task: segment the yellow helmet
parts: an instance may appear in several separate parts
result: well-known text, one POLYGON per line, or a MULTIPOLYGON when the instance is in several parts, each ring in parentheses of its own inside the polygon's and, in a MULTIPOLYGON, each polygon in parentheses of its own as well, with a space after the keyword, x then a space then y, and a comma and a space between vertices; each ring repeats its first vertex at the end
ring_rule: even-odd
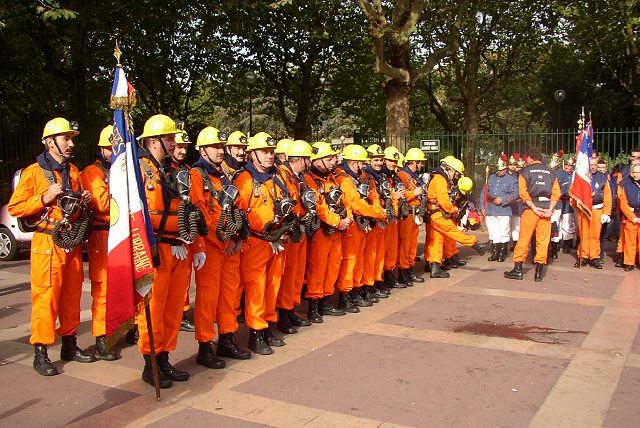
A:
POLYGON ((226 144, 228 146, 245 146, 245 147, 249 144, 246 136, 243 132, 239 131, 235 131, 230 134, 229 135, 226 144))
POLYGON ((396 161, 400 161, 401 157, 401 155, 397 148, 393 146, 391 146, 384 149, 384 158, 385 160, 396 161))
POLYGON ((369 161, 368 152, 360 145, 355 144, 351 144, 346 146, 343 150, 342 155, 343 160, 357 161, 369 161))
POLYGON ((447 163, 454 159, 455 159, 455 157, 451 155, 449 155, 444 158, 440 160, 440 164, 441 163, 449 164, 447 163))
POLYGON ((78 126, 77 122, 71 121, 71 122, 66 119, 61 117, 57 117, 47 122, 43 130, 42 140, 50 136, 53 136, 61 134, 68 134, 72 137, 79 135, 78 126))
POLYGON ((407 152, 405 156, 405 161, 426 161, 427 159, 426 155, 425 154, 421 149, 417 148, 410 148, 407 152))
POLYGON ((464 176, 462 176, 458 181, 458 187, 460 191, 463 195, 467 195, 468 194, 472 191, 473 187, 473 182, 471 178, 464 176))
POLYGON ((406 161, 405 157, 404 156, 401 152, 398 152, 400 157, 400 159, 398 161, 398 167, 403 167, 406 161))
POLYGON ((322 141, 316 142, 312 145, 312 152, 311 161, 329 156, 338 155, 339 151, 333 149, 329 143, 322 141))
POLYGON ((367 150, 368 153, 370 158, 384 156, 384 151, 381 146, 377 144, 373 144, 368 147, 367 150))
POLYGON ((178 128, 175 121, 166 115, 161 114, 157 114, 148 119, 145 123, 143 131, 143 134, 136 138, 139 140, 145 138, 166 135, 184 133, 184 131, 178 128))
POLYGON ((227 140, 227 134, 213 127, 209 126, 201 130, 197 137, 196 146, 197 147, 212 145, 217 144, 225 144, 227 140))
POLYGON ((176 134, 176 144, 188 144, 192 143, 189 136, 185 131, 184 133, 180 133, 176 134))
POLYGON ((287 147, 293 142, 293 140, 284 138, 286 139, 281 139, 277 144, 275 151, 275 154, 286 154, 287 147))
POLYGON ((459 159, 455 158, 452 157, 446 164, 447 166, 460 174, 464 174, 464 167, 463 163, 459 159))
POLYGON ((101 130, 98 146, 101 147, 112 147, 113 125, 109 125, 105 127, 101 130))
POLYGON ((302 140, 293 140, 287 147, 285 153, 288 157, 312 157, 312 147, 306 141, 302 140))
POLYGON ((269 148, 276 148, 276 142, 271 135, 265 132, 259 132, 254 136, 249 138, 249 144, 246 150, 249 151, 258 149, 269 148), (250 139, 253 138, 253 140, 250 139))

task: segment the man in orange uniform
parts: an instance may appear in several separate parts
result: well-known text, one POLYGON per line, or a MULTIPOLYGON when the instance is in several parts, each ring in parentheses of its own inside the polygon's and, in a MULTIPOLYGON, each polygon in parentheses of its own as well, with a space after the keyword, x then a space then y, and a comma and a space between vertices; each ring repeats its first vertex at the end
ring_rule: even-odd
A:
POLYGON ((223 163, 221 165, 225 174, 233 181, 238 174, 243 170, 247 160, 247 155, 246 151, 248 146, 248 139, 244 133, 240 131, 235 131, 228 135, 228 140, 225 146, 226 151, 223 163))
POLYGON ((602 225, 611 222, 612 200, 612 194, 608 174, 597 171, 598 160, 593 157, 589 159, 592 177, 592 210, 590 219, 583 213, 579 210, 576 211, 580 244, 578 250, 578 260, 573 267, 580 267, 582 263, 588 264, 597 269, 602 269, 602 265, 600 261, 601 245, 600 247, 600 234, 602 225))
POLYGON ((418 183, 419 178, 418 175, 422 167, 422 162, 427 160, 423 151, 418 148, 412 148, 407 151, 404 161, 404 165, 397 175, 403 183, 406 191, 405 196, 411 212, 407 218, 399 220, 399 230, 398 267, 400 282, 409 283, 423 283, 424 279, 417 276, 413 270, 417 253, 418 239, 419 230, 418 227, 421 222, 419 218, 419 210, 421 202, 420 198, 423 194, 423 190, 418 183))
POLYGON ((551 231, 551 217, 560 198, 561 192, 555 173, 546 165, 541 162, 542 157, 539 148, 532 148, 525 156, 526 165, 520 172, 519 179, 519 195, 523 205, 519 238, 514 251, 514 269, 509 272, 504 272, 504 276, 509 279, 523 280, 522 263, 526 260, 532 235, 536 232, 536 254, 534 260, 536 266, 534 280, 538 282, 543 280, 543 266, 547 263, 548 249, 551 231))
MULTIPOLYGON (((633 165, 640 165, 640 148, 635 147, 630 150, 629 164, 624 167, 618 174, 617 179, 617 187, 619 190, 622 180, 630 176, 630 172, 633 165)), ((625 243, 624 241, 625 235, 622 231, 624 230, 625 224, 624 224, 627 220, 621 211, 619 214, 620 220, 620 230, 621 230, 617 244, 616 253, 616 258, 615 267, 622 267, 624 263, 624 256, 623 252, 625 247, 625 243)), ((617 192, 617 199, 616 207, 620 208, 619 192, 617 192)))
POLYGON ((72 197, 77 201, 88 205, 91 200, 90 192, 81 189, 78 168, 69 162, 74 148, 73 138, 78 135, 77 125, 62 118, 54 118, 45 125, 41 139, 46 150, 37 157, 37 162, 22 170, 19 182, 10 199, 8 210, 12 216, 20 218, 32 217, 23 221, 36 225, 31 245, 31 332, 30 343, 35 346, 34 368, 38 374, 46 376, 58 375, 57 369, 48 357, 47 347, 54 343, 56 333, 62 337, 61 360, 88 363, 96 361, 95 356, 84 353, 76 344, 76 333, 80 320, 80 302, 83 278, 81 247, 60 246, 53 242, 60 240, 54 229, 57 225, 78 222, 78 208, 65 207, 69 212, 63 213, 64 198, 72 197), (60 321, 56 329, 56 319, 60 321))
POLYGON ((306 297, 309 301, 308 318, 311 322, 319 323, 323 321, 322 315, 338 316, 345 315, 344 311, 333 306, 330 299, 334 292, 334 288, 342 259, 341 232, 347 229, 352 222, 351 215, 343 200, 341 191, 334 175, 338 154, 327 142, 315 142, 312 147, 311 165, 305 179, 308 186, 316 192, 317 200, 317 212, 322 224, 321 229, 314 234, 308 246, 308 251, 306 275, 307 290, 306 297))
POLYGON ((478 241, 475 236, 468 235, 459 230, 453 219, 457 214, 458 210, 451 200, 449 191, 453 189, 463 170, 463 165, 461 161, 452 157, 443 160, 440 165, 434 169, 427 189, 428 209, 430 221, 427 228, 426 259, 430 266, 430 278, 446 278, 450 276, 448 272, 442 272, 440 265, 443 259, 443 248, 445 237, 467 246, 472 247, 482 256, 486 251, 486 246, 478 241))
POLYGON ((92 307, 92 334, 96 339, 96 356, 100 359, 108 361, 117 360, 116 352, 106 352, 106 305, 107 283, 108 249, 107 243, 109 227, 110 201, 108 181, 112 155, 112 143, 113 125, 108 125, 101 131, 98 146, 100 151, 95 162, 84 169, 80 177, 82 187, 90 192, 91 196, 92 220, 92 231, 88 241, 89 276, 91 281, 92 307))
MULTIPOLYGON (((293 334, 298 332, 297 327, 310 326, 311 322, 296 315, 294 308, 300 301, 306 266, 307 248, 307 236, 312 234, 312 230, 305 230, 299 243, 291 242, 285 247, 285 266, 276 304, 278 311, 278 330, 286 334, 293 334)), ((282 163, 280 168, 288 182, 288 187, 293 189, 293 197, 298 203, 293 210, 301 220, 302 225, 309 225, 317 219, 317 215, 308 212, 304 205, 303 196, 307 192, 312 192, 305 183, 303 175, 310 165, 310 158, 312 154, 312 148, 305 140, 296 140, 288 143, 285 152, 287 160, 282 163)))
POLYGON ((366 239, 366 235, 371 229, 371 222, 377 220, 386 221, 386 211, 378 204, 368 202, 370 192, 369 185, 362 179, 362 171, 368 158, 368 153, 362 146, 353 144, 345 147, 342 156, 343 161, 337 170, 336 179, 343 193, 343 198, 351 210, 355 221, 343 232, 342 241, 342 260, 338 276, 337 285, 339 293, 339 309, 354 313, 359 312, 358 306, 363 306, 360 288, 362 284, 366 239))
POLYGON ((618 188, 618 194, 620 202, 620 209, 625 220, 621 234, 625 234, 624 241, 624 271, 632 271, 635 265, 640 266, 638 259, 638 255, 640 252, 640 163, 630 164, 629 173, 629 177, 622 180, 618 188))
MULTIPOLYGON (((159 370, 159 381, 161 389, 171 387, 173 381, 187 381, 190 373, 176 369, 169 361, 169 352, 175 350, 183 312, 184 298, 190 279, 191 262, 189 258, 189 250, 193 251, 193 262, 197 269, 202 267, 206 259, 204 241, 198 236, 194 242, 186 242, 179 233, 177 212, 181 202, 181 180, 189 177, 188 172, 176 170, 171 158, 176 142, 176 134, 181 133, 172 119, 160 113, 148 119, 144 125, 143 134, 139 137, 145 150, 140 160, 147 202, 157 243, 154 252, 154 279, 150 301, 150 307, 155 348, 159 370)), ((138 345, 145 361, 142 380, 154 386, 151 364, 151 351, 149 341, 149 332, 144 311, 136 317, 140 335, 138 345)))
POLYGON ((250 329, 249 348, 259 355, 268 355, 273 353, 272 347, 285 346, 284 340, 273 335, 269 328, 269 322, 277 322, 276 301, 284 269, 284 246, 289 238, 288 225, 283 223, 292 209, 291 193, 281 172, 275 166, 275 141, 268 133, 260 132, 254 136, 253 142, 249 144, 247 150, 252 152, 250 161, 246 163, 245 170, 236 177, 235 183, 239 190, 238 206, 247 213, 251 235, 245 243, 241 253, 240 274, 242 286, 244 287, 246 324, 250 329))
POLYGON ((210 232, 204 237, 207 257, 204 266, 195 273, 196 290, 195 313, 195 337, 199 344, 199 349, 196 362, 206 367, 214 369, 224 368, 227 364, 216 356, 224 355, 238 359, 250 359, 250 353, 239 348, 235 340, 236 322, 236 308, 239 304, 241 294, 239 264, 231 262, 227 264, 226 255, 233 257, 241 251, 243 243, 238 231, 247 225, 236 224, 233 217, 235 213, 234 198, 238 192, 221 168, 224 156, 227 135, 212 127, 206 127, 199 133, 196 144, 201 156, 193 165, 190 171, 191 179, 191 197, 193 202, 203 213, 210 232), (220 302, 230 306, 222 311, 231 314, 225 321, 233 323, 230 330, 228 324, 222 328, 218 316, 220 302), (214 323, 218 322, 219 337, 218 351, 214 353, 211 343, 215 337, 214 323))

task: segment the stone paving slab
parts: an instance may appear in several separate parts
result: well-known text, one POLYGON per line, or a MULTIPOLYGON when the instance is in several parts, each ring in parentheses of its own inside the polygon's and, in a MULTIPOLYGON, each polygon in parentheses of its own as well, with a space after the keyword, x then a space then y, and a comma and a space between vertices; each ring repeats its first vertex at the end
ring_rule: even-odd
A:
POLYGON ((637 427, 640 420, 640 407, 638 404, 638 397, 640 397, 640 368, 634 368, 626 367, 623 371, 617 388, 612 398, 608 413, 604 421, 604 426, 609 427, 637 427))
POLYGON ((387 422, 412 426, 526 426, 568 363, 568 360, 550 358, 483 349, 472 349, 455 345, 431 343, 400 338, 355 333, 328 345, 233 388, 238 391, 346 414, 377 419, 387 422))
POLYGON ((164 418, 147 425, 148 427, 161 428, 174 428, 180 426, 192 428, 207 428, 214 427, 237 428, 244 427, 248 428, 257 427, 268 427, 271 425, 259 424, 214 413, 189 408, 182 410, 164 418))

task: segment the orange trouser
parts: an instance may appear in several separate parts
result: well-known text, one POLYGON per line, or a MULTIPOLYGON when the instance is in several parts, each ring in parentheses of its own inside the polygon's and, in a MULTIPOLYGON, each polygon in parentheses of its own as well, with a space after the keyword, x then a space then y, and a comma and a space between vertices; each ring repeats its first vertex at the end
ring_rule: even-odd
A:
POLYGON ((96 337, 106 335, 106 304, 107 282, 108 250, 107 244, 108 230, 94 230, 89 237, 88 242, 89 277, 91 281, 92 309, 92 336, 96 337))
MULTIPOLYGON (((175 350, 182 317, 185 292, 190 281, 191 258, 187 256, 187 260, 179 260, 171 255, 171 245, 158 242, 157 247, 161 265, 154 270, 154 281, 152 285, 150 302, 149 303, 154 339, 155 353, 175 350)), ((142 354, 150 354, 149 333, 146 321, 145 311, 140 311, 136 318, 139 330, 139 338, 138 345, 142 354)))
POLYGON ((601 221, 602 213, 602 209, 593 209, 591 219, 590 219, 581 212, 577 212, 578 226, 578 231, 580 239, 580 242, 577 254, 579 258, 588 259, 599 259, 600 255, 600 234, 602 227, 601 221))
POLYGON ((526 261, 533 233, 535 232, 536 236, 536 252, 534 260, 535 263, 546 264, 551 231, 551 221, 549 217, 540 217, 534 213, 531 209, 524 209, 522 213, 521 218, 519 237, 514 250, 513 262, 522 262, 526 261))
POLYGON ((640 245, 640 225, 632 223, 631 221, 625 221, 623 228, 621 232, 621 236, 624 235, 624 265, 632 265, 636 264, 636 259, 640 245))
POLYGON ((240 262, 240 273, 241 283, 244 289, 245 301, 245 313, 246 323, 249 328, 256 330, 262 330, 268 328, 268 322, 277 322, 276 301, 284 269, 284 252, 274 254, 269 243, 251 235, 244 244, 240 262))
POLYGON ((457 248, 457 242, 453 239, 446 237, 445 238, 443 244, 443 258, 446 259, 453 257, 454 255, 459 253, 458 249, 457 248))
POLYGON ((290 242, 286 247, 284 269, 281 284, 276 303, 276 307, 283 309, 290 310, 300 303, 300 295, 303 284, 306 265, 307 249, 307 240, 304 234, 302 240, 298 243, 290 242))
POLYGON ((398 246, 398 269, 407 269, 411 267, 415 264, 415 257, 417 252, 418 230, 418 225, 415 223, 413 214, 406 219, 399 221, 398 230, 399 241, 398 246))
POLYGON ((232 255, 223 255, 218 298, 217 313, 216 317, 217 321, 219 334, 234 333, 238 330, 237 315, 241 313, 241 308, 240 304, 243 292, 240 279, 240 252, 232 255))
POLYGON ((189 284, 185 293, 185 295, 183 307, 183 312, 186 312, 190 310, 190 295, 189 297, 190 291, 190 284, 189 284))
POLYGON ((221 279, 223 272, 223 257, 222 250, 206 241, 206 258, 204 266, 199 270, 195 270, 196 295, 194 312, 195 334, 196 340, 200 342, 209 342, 215 338, 214 324, 216 320, 217 311, 221 279))
POLYGON ((30 344, 52 345, 55 341, 55 333, 61 336, 74 335, 80 322, 80 302, 84 275, 80 247, 68 253, 53 244, 51 236, 43 233, 35 232, 31 244, 31 299, 32 303, 30 344), (55 327, 57 318, 60 326, 55 327))
POLYGON ((321 229, 314 234, 308 246, 306 274, 307 292, 305 297, 317 299, 327 296, 331 296, 334 292, 334 288, 338 275, 342 258, 341 237, 341 233, 337 231, 331 236, 327 236, 325 232, 321 229))
POLYGON ((363 267, 360 284, 365 285, 372 285, 377 281, 381 281, 383 277, 384 257, 386 246, 386 242, 384 238, 384 230, 376 226, 366 234, 365 245, 365 250, 363 258, 363 267))
POLYGON ((398 234, 398 223, 397 221, 387 225, 385 229, 384 239, 386 240, 386 249, 384 259, 384 271, 390 271, 395 269, 398 256, 398 245, 399 241, 398 234))
POLYGON ((617 241, 616 253, 623 253, 626 244, 625 243, 625 235, 623 231, 627 222, 626 218, 625 218, 624 214, 620 213, 619 215, 620 219, 620 232, 618 242, 617 241))
POLYGON ((360 286, 360 281, 362 274, 362 266, 359 267, 359 275, 356 280, 356 272, 358 264, 362 265, 362 259, 364 254, 364 250, 366 242, 366 234, 354 221, 344 233, 341 240, 342 248, 342 257, 337 280, 337 287, 340 292, 349 292, 354 287, 360 286))
POLYGON ((448 239, 466 246, 472 246, 477 242, 474 236, 468 235, 458 229, 456 225, 452 219, 444 218, 439 211, 431 215, 430 222, 427 226, 427 234, 425 242, 425 258, 430 263, 442 263, 445 241, 448 239))

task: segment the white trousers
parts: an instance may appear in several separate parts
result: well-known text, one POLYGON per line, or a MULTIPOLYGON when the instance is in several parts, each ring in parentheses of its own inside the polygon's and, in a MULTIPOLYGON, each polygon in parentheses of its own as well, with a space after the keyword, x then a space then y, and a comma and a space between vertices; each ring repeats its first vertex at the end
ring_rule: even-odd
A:
POLYGON ((575 216, 574 213, 564 213, 561 217, 559 223, 559 233, 560 239, 565 240, 571 240, 575 238, 576 228, 575 216))
POLYGON ((489 238, 494 244, 501 243, 508 243, 511 235, 510 216, 486 216, 486 222, 489 234, 489 238))
MULTIPOLYGON (((555 209, 550 219, 552 224, 556 223, 559 231, 560 223, 560 219, 562 214, 561 209, 555 209)), ((558 236, 550 238, 552 242, 559 242, 561 238, 560 237, 560 232, 558 232, 558 236)))
POLYGON ((520 215, 514 215, 509 217, 510 219, 511 238, 513 242, 517 242, 519 238, 520 224, 521 219, 520 215))

